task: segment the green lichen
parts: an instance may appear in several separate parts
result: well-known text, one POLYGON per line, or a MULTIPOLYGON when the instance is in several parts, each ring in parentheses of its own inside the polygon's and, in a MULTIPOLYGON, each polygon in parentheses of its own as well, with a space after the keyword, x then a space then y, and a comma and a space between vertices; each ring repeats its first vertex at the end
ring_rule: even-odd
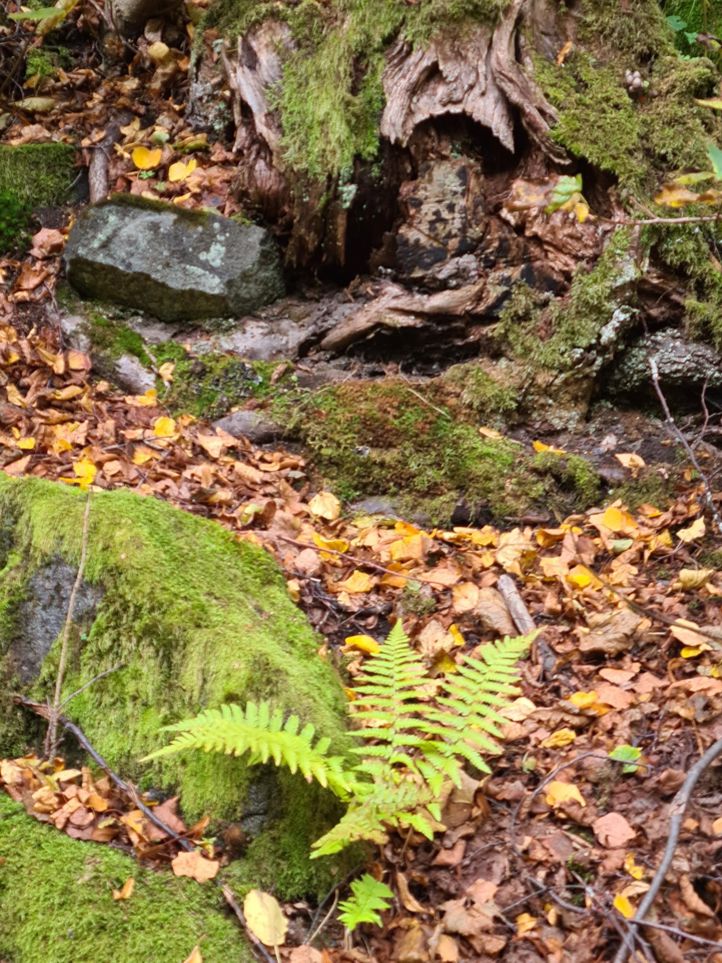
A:
POLYGON ((50 143, 15 146, 0 145, 0 192, 9 192, 30 209, 61 203, 67 200, 76 171, 74 166, 75 154, 74 148, 66 144, 50 143))
MULTIPOLYGON (((92 494, 86 581, 103 586, 105 593, 85 637, 73 643, 64 690, 66 695, 112 666, 123 666, 80 693, 66 709, 101 753, 123 774, 139 783, 180 790, 184 810, 192 817, 206 810, 219 818, 237 818, 241 813, 250 770, 240 760, 197 753, 141 764, 139 759, 165 741, 158 728, 220 703, 267 699, 311 722, 338 745, 343 744, 345 711, 342 691, 331 667, 316 655, 317 643, 305 619, 288 598, 284 582, 270 556, 253 546, 239 542, 216 524, 189 515, 157 500, 122 491, 92 494)), ((23 589, 32 574, 50 560, 60 558, 75 566, 80 554, 84 497, 65 486, 34 480, 0 479, 0 513, 14 517, 14 548, 24 563, 0 574, 0 597, 23 589)), ((56 671, 57 642, 46 658, 32 692, 43 700, 51 695, 56 671)), ((292 797, 301 798, 308 789, 303 781, 295 782, 292 797)), ((12 635, 0 638, 0 652, 6 652, 13 642, 12 635)), ((3 726, 0 718, 0 755, 5 752, 3 726)))
POLYGON ((79 842, 29 817, 21 807, 0 793, 0 958, 17 963, 95 963, 112 960, 116 963, 167 960, 179 962, 189 956, 194 946, 199 944, 205 963, 227 963, 228 959, 248 963, 256 959, 235 920, 224 910, 221 895, 216 886, 174 877, 169 871, 157 872, 143 868, 130 857, 108 846, 79 842), (131 900, 114 901, 111 894, 131 876, 136 880, 131 900))
POLYGON ((430 403, 424 404, 406 383, 387 379, 383 382, 349 382, 328 388, 306 399, 296 428, 312 455, 317 469, 333 483, 338 493, 346 499, 384 495, 391 496, 404 514, 415 516, 420 514, 440 523, 448 520, 457 504, 465 502, 474 518, 513 518, 541 504, 569 511, 572 505, 588 504, 587 478, 583 490, 571 492, 572 478, 566 475, 561 484, 553 472, 544 471, 515 441, 489 439, 480 435, 474 415, 459 408, 441 408, 449 389, 442 383, 428 383, 422 390, 430 403))

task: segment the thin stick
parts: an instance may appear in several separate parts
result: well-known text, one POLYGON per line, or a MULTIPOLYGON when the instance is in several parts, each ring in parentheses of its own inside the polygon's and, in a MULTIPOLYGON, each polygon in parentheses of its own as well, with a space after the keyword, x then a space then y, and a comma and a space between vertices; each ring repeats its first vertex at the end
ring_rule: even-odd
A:
MULTIPOLYGON (((92 745, 82 730, 74 723, 56 712, 56 722, 75 737, 79 744, 122 792, 129 796, 149 821, 185 850, 190 851, 195 849, 194 844, 174 831, 155 815, 153 811, 140 800, 137 791, 133 785, 125 781, 112 769, 104 758, 92 745)), ((15 695, 12 701, 29 709, 42 718, 49 720, 54 712, 53 708, 44 703, 37 702, 20 695, 15 695)))
POLYGON ((221 890, 225 900, 240 922, 254 946, 266 963, 275 963, 274 958, 268 953, 263 945, 249 928, 245 916, 232 891, 228 885, 222 883, 221 890))
POLYGON ((45 752, 47 757, 51 758, 57 754, 58 742, 57 734, 62 692, 67 661, 70 631, 73 621, 77 597, 83 578, 87 557, 91 494, 88 492, 84 511, 80 559, 76 576, 71 592, 65 621, 63 629, 53 702, 48 719, 48 728, 45 741, 45 752))
POLYGON ((338 903, 338 889, 334 895, 334 899, 329 909, 323 919, 307 938, 307 943, 310 945, 320 934, 326 926, 338 903))
POLYGON ((79 688, 66 697, 59 707, 60 711, 73 699, 99 680, 125 667, 125 663, 120 663, 96 675, 79 688))
MULTIPOLYGON (((521 635, 528 635, 536 630, 536 625, 525 604, 513 579, 509 575, 505 574, 498 579, 497 587, 506 605, 514 624, 521 635)), ((540 672, 540 681, 544 680, 545 676, 553 674, 557 661, 553 652, 541 634, 537 634, 534 643, 539 660, 540 672)))
POLYGON ((692 464, 702 480, 705 493, 705 501, 719 534, 722 535, 722 517, 717 510, 709 480, 702 468, 692 447, 687 439, 677 426, 660 385, 657 361, 655 357, 649 357, 648 361, 652 377, 654 388, 665 415, 666 424, 673 435, 683 446, 692 464))
POLYGON ((624 939, 614 959, 614 963, 625 963, 631 950, 631 938, 635 928, 646 923, 644 918, 650 910, 663 883, 674 857, 686 809, 693 791, 700 777, 705 771, 722 753, 722 737, 711 745, 689 772, 683 784, 670 805, 670 818, 667 844, 661 861, 648 890, 638 908, 635 916, 628 921, 631 926, 631 931, 624 939))

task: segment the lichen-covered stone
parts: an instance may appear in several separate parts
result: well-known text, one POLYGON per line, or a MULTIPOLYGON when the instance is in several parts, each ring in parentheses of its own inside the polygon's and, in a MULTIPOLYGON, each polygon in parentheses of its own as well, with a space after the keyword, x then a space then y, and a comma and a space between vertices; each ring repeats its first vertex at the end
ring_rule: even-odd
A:
POLYGON ((186 211, 170 204, 126 196, 117 196, 88 208, 79 218, 70 234, 64 256, 69 280, 81 294, 97 299, 139 308, 165 321, 202 319, 244 315, 278 298, 284 291, 279 255, 272 237, 262 227, 242 224, 214 213, 186 211))
MULTIPOLYGON (((91 684, 67 704, 65 713, 81 726, 91 742, 121 774, 143 785, 179 791, 184 811, 191 819, 206 811, 215 818, 243 818, 245 793, 259 770, 248 767, 242 759, 193 752, 143 764, 139 759, 168 740, 159 728, 221 703, 269 700, 303 719, 341 748, 344 743, 345 698, 333 668, 317 656, 317 642, 305 618, 291 602, 282 577, 271 557, 255 546, 239 542, 217 524, 190 515, 152 498, 119 491, 91 494, 86 585, 83 616, 73 628, 63 695, 67 696, 109 668, 115 671, 91 684)), ((64 613, 67 592, 55 593, 47 570, 75 572, 80 554, 85 497, 67 486, 34 479, 0 478, 0 692, 21 691, 44 700, 53 696, 58 654, 59 615, 64 613), (32 628, 32 645, 46 650, 29 661, 24 683, 17 673, 32 628), (32 626, 31 611, 54 605, 58 616, 52 624, 32 626)), ((264 813, 268 826, 282 826, 290 808, 318 813, 323 806, 303 779, 290 778, 271 791, 264 813)), ((34 736, 26 715, 0 699, 0 757, 23 753, 34 736)), ((304 838, 295 828, 292 843, 307 857, 307 846, 321 831, 310 814, 304 838)))
POLYGON ((692 340, 679 331, 660 331, 641 337, 627 349, 616 364, 609 382, 609 390, 629 394, 641 393, 648 394, 654 390, 649 360, 654 358, 662 388, 700 390, 704 384, 713 389, 722 386, 722 355, 711 346, 692 340))

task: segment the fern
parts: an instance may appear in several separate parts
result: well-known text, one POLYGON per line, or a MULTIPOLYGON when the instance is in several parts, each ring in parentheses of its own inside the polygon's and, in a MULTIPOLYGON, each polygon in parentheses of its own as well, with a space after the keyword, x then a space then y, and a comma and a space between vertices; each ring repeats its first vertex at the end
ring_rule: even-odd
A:
POLYGON ((323 737, 313 744, 315 728, 309 723, 299 732, 300 723, 297 716, 291 715, 285 721, 281 709, 272 710, 268 702, 257 704, 250 702, 244 707, 227 704, 217 709, 209 709, 194 718, 164 727, 162 731, 179 733, 170 744, 146 756, 144 761, 191 749, 239 756, 249 753, 249 764, 261 764, 272 760, 276 766, 284 765, 293 773, 300 770, 308 781, 315 780, 344 799, 353 791, 341 757, 328 755, 330 740, 323 737))
POLYGON ((360 743, 351 750, 351 760, 329 754, 330 741, 323 737, 314 743, 315 731, 311 724, 301 729, 297 716, 288 717, 268 704, 227 705, 206 711, 197 717, 164 728, 177 734, 170 744, 146 757, 150 759, 189 749, 249 756, 249 765, 273 761, 329 788, 349 803, 341 821, 314 844, 312 858, 334 853, 359 840, 384 843, 389 829, 412 829, 432 839, 441 817, 439 801, 443 784, 448 778, 458 785, 465 763, 485 773, 491 770, 483 757, 499 753, 500 726, 504 721, 498 710, 517 693, 517 662, 530 645, 533 635, 482 645, 476 657, 464 656, 456 671, 439 680, 431 678, 420 656, 413 649, 400 621, 396 623, 382 647, 366 661, 355 687, 350 712, 361 727, 351 733, 360 743))
POLYGON ((361 878, 354 881, 351 885, 352 897, 339 903, 339 919, 350 933, 361 923, 370 923, 380 926, 382 922, 379 912, 388 909, 394 894, 387 885, 377 880, 369 874, 364 874, 361 878))

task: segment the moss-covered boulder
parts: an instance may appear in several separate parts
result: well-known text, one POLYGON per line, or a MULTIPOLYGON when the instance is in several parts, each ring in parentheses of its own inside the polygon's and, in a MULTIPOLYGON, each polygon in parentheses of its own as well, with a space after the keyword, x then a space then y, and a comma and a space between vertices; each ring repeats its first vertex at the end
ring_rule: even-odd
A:
POLYGON ((20 963, 94 963, 113 960, 117 963, 164 960, 183 961, 198 944, 205 963, 225 963, 229 960, 251 963, 255 958, 234 919, 226 911, 218 888, 140 867, 132 858, 107 846, 77 841, 28 817, 23 808, 0 793, 0 959, 20 963), (131 899, 115 902, 111 894, 131 876, 136 880, 131 899))
MULTIPOLYGON (((143 786, 180 791, 184 812, 192 818, 206 811, 217 819, 248 819, 271 873, 266 832, 275 840, 271 848, 294 881, 295 892, 303 892, 309 843, 321 832, 325 810, 333 810, 333 802, 299 779, 248 767, 240 759, 192 752, 142 765, 140 758, 167 741, 159 727, 222 703, 267 699, 298 716, 339 745, 344 739, 345 698, 333 669, 317 655, 317 641, 305 618, 290 600, 282 576, 270 556, 258 548, 238 541, 216 524, 190 515, 154 499, 122 491, 91 494, 84 604, 77 609, 64 688, 65 696, 96 679, 64 708, 116 770, 143 786), (301 814, 305 825, 287 823, 301 814)), ((0 756, 19 754, 34 735, 25 715, 8 702, 14 688, 46 700, 54 687, 60 635, 81 550, 85 496, 63 485, 31 479, 15 480, 0 476, 0 632, 4 701, 0 697, 0 756)))

